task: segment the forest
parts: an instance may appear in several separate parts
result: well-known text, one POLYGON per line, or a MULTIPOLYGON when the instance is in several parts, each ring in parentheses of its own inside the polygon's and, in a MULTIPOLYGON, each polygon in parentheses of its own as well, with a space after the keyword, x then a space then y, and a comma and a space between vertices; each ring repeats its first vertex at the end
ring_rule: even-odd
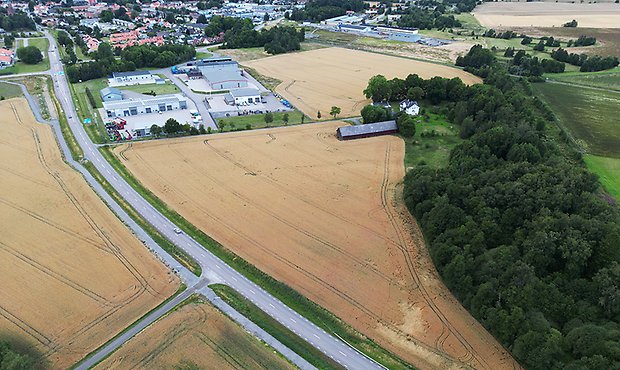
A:
POLYGON ((569 53, 564 48, 559 48, 551 52, 551 57, 555 60, 568 63, 572 65, 580 66, 580 72, 592 72, 610 69, 619 66, 619 58, 610 56, 606 57, 602 57, 597 55, 591 56, 584 54, 569 53))
POLYGON ((435 77, 426 81, 413 74, 403 80, 374 78, 366 91, 366 95, 379 99, 389 98, 417 88, 423 90, 426 102, 437 106, 459 128, 463 143, 451 150, 448 167, 440 169, 419 165, 408 172, 405 179, 404 194, 406 205, 421 225, 433 260, 445 283, 462 303, 512 354, 527 369, 611 369, 620 367, 620 230, 618 209, 601 196, 598 178, 585 169, 580 155, 558 139, 550 128, 555 117, 545 103, 533 95, 530 83, 525 79, 510 76, 504 65, 496 63, 490 51, 475 46, 463 59, 476 70, 485 72, 484 84, 466 86, 460 80, 435 77))
POLYGON ((345 15, 347 11, 353 11, 358 12, 364 9, 364 3, 360 0, 309 0, 303 9, 295 9, 288 15, 289 19, 297 21, 306 21, 319 22, 331 18, 345 15))
POLYGON ((36 25, 33 19, 26 14, 18 11, 13 15, 9 16, 9 15, 5 13, 0 15, 0 27, 8 32, 24 30, 29 30, 33 31, 36 30, 36 25))
POLYGON ((461 22, 455 19, 454 15, 448 15, 436 10, 433 11, 412 7, 404 14, 398 19, 397 23, 398 27, 425 29, 431 29, 435 28, 440 30, 448 28, 457 27, 461 27, 461 22))

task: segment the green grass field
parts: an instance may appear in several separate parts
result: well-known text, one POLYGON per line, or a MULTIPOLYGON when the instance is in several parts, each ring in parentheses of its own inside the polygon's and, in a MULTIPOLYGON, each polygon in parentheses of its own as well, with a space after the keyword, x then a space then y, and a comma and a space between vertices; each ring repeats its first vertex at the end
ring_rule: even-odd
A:
POLYGON ((592 155, 587 155, 583 157, 588 168, 599 176, 600 181, 607 192, 620 202, 620 159, 616 158, 603 157, 592 155))
POLYGON ((620 93, 553 83, 542 83, 533 85, 535 91, 545 99, 558 118, 561 124, 569 130, 579 145, 589 153, 603 156, 620 158, 620 120, 618 120, 618 109, 620 105, 620 93))
POLYGON ((432 113, 428 113, 428 120, 420 116, 416 127, 416 133, 414 139, 405 139, 405 154, 404 163, 406 168, 413 167, 424 164, 436 168, 441 168, 447 166, 450 152, 461 140, 458 135, 459 129, 447 121, 445 117, 432 113))
POLYGON ((231 288, 225 285, 219 284, 209 285, 219 297, 234 308, 240 313, 271 335, 287 347, 299 355, 313 365, 320 369, 342 369, 344 368, 328 357, 280 323, 268 315, 255 305, 231 288))
POLYGON ((101 143, 105 143, 109 140, 102 119, 97 111, 91 106, 86 93, 86 87, 90 90, 94 99, 97 108, 102 108, 103 106, 101 98, 99 94, 100 90, 107 87, 107 78, 99 78, 80 83, 70 84, 74 101, 76 105, 77 112, 81 122, 88 118, 92 119, 92 123, 86 126, 86 131, 93 142, 101 144, 101 143))
POLYGON ((157 95, 171 94, 175 94, 180 92, 180 90, 177 86, 172 83, 166 83, 164 84, 155 84, 135 85, 131 86, 119 87, 120 90, 126 90, 144 94, 148 93, 153 92, 157 95))
POLYGON ((14 97, 21 96, 22 94, 21 88, 18 86, 9 84, 4 82, 0 82, 0 99, 4 98, 5 99, 9 99, 14 97))
POLYGON ((548 78, 557 81, 583 86, 595 87, 605 89, 620 91, 620 67, 611 70, 596 72, 578 72, 574 73, 552 74, 544 75, 548 78))
MULTIPOLYGON (((12 66, 3 70, 2 69, 2 74, 12 74, 31 73, 42 72, 46 71, 50 68, 49 59, 47 53, 49 46, 49 41, 45 38, 32 38, 28 40, 28 46, 34 46, 38 48, 42 52, 43 56, 43 60, 39 63, 31 65, 23 63, 20 61, 18 61, 12 66)), ((17 40, 15 44, 19 47, 23 46, 22 40, 17 40)))
MULTIPOLYGON (((289 117, 288 125, 292 125, 301 123, 302 113, 296 110, 289 112, 274 112, 273 114, 274 120, 268 125, 264 120, 265 114, 239 116, 235 116, 217 119, 218 127, 222 127, 223 122, 224 124, 223 131, 233 131, 236 129, 253 129, 269 127, 276 127, 285 125, 283 118, 286 113, 288 113, 289 117)), ((307 118, 304 122, 311 122, 307 118)))

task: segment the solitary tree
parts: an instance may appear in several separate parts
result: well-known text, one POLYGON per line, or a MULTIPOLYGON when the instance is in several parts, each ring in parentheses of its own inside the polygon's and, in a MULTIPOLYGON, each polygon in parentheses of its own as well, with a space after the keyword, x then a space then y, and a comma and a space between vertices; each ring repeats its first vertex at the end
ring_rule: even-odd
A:
POLYGON ((289 115, 288 113, 284 113, 282 119, 285 125, 288 125, 289 121, 289 115))
POLYGON ((317 113, 317 118, 320 119, 321 119, 321 113, 319 110, 317 113))
POLYGON ((407 138, 411 138, 415 135, 416 129, 415 125, 416 121, 415 118, 407 114, 400 114, 396 121, 399 131, 403 137, 407 138))
POLYGON ((264 120, 268 127, 270 123, 273 122, 274 119, 273 114, 272 112, 268 112, 264 114, 264 120))
POLYGON ((205 129, 205 128, 204 124, 200 124, 199 127, 198 132, 199 130, 199 134, 205 134, 208 132, 205 129))
POLYGON ((153 124, 150 129, 150 131, 151 135, 158 136, 161 134, 162 130, 158 125, 154 124, 153 124))
POLYGON ((25 47, 17 48, 17 56, 23 63, 28 64, 36 64, 42 61, 43 57, 41 51, 37 47, 33 46, 29 46, 25 47))
POLYGON ((330 111, 330 115, 332 115, 334 119, 335 119, 337 115, 341 113, 341 108, 336 106, 332 106, 330 111))
POLYGON ((303 124, 305 120, 305 116, 306 115, 302 114, 301 119, 301 124, 303 124))
POLYGON ((175 134, 181 130, 181 126, 179 122, 173 118, 169 118, 165 123, 163 128, 167 135, 175 134))
POLYGON ((419 100, 423 98, 425 94, 425 91, 420 87, 418 86, 410 88, 407 92, 407 98, 415 101, 419 100))

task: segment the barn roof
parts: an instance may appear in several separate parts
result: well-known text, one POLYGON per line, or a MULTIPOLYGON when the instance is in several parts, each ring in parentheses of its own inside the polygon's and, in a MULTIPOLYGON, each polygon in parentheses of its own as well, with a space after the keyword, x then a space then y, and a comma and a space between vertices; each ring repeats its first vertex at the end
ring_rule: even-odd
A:
POLYGON ((344 126, 337 129, 342 137, 346 137, 378 133, 397 130, 396 120, 392 120, 390 121, 378 122, 376 123, 359 125, 349 126, 344 126))

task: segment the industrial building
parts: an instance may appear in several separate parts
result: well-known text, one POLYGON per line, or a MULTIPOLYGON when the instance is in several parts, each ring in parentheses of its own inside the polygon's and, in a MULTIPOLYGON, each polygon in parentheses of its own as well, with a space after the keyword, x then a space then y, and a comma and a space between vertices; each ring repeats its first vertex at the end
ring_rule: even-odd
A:
POLYGON ((104 109, 106 113, 107 117, 119 117, 132 116, 141 114, 158 113, 169 111, 187 109, 187 99, 179 94, 174 94, 172 95, 162 95, 154 97, 135 99, 128 99, 117 101, 108 101, 103 103, 104 109))
POLYGON ((219 70, 226 70, 235 71, 239 70, 238 63, 231 58, 225 57, 219 58, 213 57, 215 58, 202 59, 196 63, 196 68, 204 74, 206 71, 219 70))
POLYGON ((236 70, 224 70, 215 69, 211 70, 202 71, 203 76, 208 82, 212 90, 228 90, 248 87, 248 82, 246 78, 242 76, 242 71, 238 69, 236 70))
POLYGON ((100 95, 103 102, 115 101, 119 101, 123 99, 123 96, 121 91, 120 90, 113 87, 106 87, 100 91, 100 95))
POLYGON ((151 84, 156 82, 155 79, 151 73, 147 71, 132 71, 128 72, 115 72, 112 74, 112 78, 109 78, 109 86, 125 86, 141 84, 151 84))
POLYGON ((232 105, 244 105, 260 103, 261 101, 261 96, 259 90, 255 88, 244 88, 231 90, 225 97, 226 103, 232 105))
POLYGON ((378 122, 377 123, 349 126, 339 127, 337 130, 337 136, 339 140, 348 140, 369 137, 397 133, 398 129, 395 119, 390 121, 378 122))

